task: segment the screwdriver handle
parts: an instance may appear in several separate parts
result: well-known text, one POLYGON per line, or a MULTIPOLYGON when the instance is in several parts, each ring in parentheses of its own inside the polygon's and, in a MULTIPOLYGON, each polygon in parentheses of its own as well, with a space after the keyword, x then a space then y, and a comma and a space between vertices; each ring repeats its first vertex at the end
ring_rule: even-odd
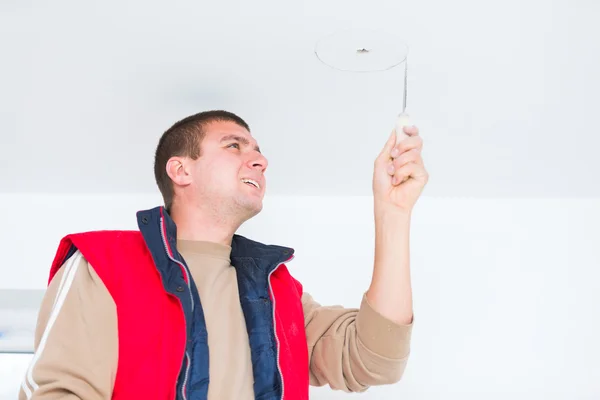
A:
POLYGON ((412 125, 408 114, 404 112, 402 112, 402 113, 398 115, 396 121, 395 125, 396 139, 396 144, 401 143, 399 142, 408 137, 410 137, 402 130, 406 126, 410 126, 412 125))

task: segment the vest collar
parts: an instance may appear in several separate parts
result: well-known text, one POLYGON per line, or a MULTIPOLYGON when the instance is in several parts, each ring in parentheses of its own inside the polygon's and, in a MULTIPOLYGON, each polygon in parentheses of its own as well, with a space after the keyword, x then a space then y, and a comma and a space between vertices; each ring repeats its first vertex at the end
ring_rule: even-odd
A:
MULTIPOLYGON (((150 245, 162 242, 161 251, 171 252, 171 257, 178 258, 178 254, 176 250, 177 226, 167 211, 162 205, 151 209, 138 211, 137 216, 138 226, 146 241, 149 245, 150 251, 154 253, 159 247, 150 245), (166 244, 162 239, 164 237, 166 244)), ((294 254, 294 249, 287 247, 276 245, 269 245, 254 241, 243 236, 234 234, 231 246, 232 247, 231 258, 232 264, 238 264, 242 259, 253 258, 258 268, 265 268, 269 270, 284 262, 290 260, 294 254)))

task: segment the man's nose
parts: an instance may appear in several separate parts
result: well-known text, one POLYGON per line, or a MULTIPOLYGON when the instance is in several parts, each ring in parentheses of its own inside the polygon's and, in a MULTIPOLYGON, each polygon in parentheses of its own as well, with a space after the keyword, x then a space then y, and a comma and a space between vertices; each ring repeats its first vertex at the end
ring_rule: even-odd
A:
POLYGON ((257 153, 257 155, 253 157, 249 160, 250 167, 253 169, 259 169, 263 173, 266 169, 268 165, 268 161, 261 153, 257 153))

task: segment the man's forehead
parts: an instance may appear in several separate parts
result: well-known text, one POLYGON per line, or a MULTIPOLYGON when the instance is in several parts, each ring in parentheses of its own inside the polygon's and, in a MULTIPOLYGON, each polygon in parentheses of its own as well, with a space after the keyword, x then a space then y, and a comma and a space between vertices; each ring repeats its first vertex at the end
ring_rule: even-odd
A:
POLYGON ((205 128, 206 135, 211 136, 216 142, 237 141, 245 145, 251 145, 254 147, 260 152, 257 142, 252 136, 250 132, 242 126, 230 121, 217 121, 209 123, 205 128))
POLYGON ((234 122, 230 121, 213 121, 206 125, 204 129, 206 134, 213 136, 219 141, 222 137, 235 134, 236 135, 246 137, 248 140, 252 140, 252 136, 248 130, 234 122))

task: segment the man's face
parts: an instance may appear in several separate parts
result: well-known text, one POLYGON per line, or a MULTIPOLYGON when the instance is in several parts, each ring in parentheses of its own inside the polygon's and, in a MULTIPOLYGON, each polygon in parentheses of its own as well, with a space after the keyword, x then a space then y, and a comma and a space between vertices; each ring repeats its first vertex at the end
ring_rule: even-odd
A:
POLYGON ((232 213, 243 220, 249 219, 261 211, 266 187, 266 180, 264 174, 268 163, 266 159, 261 153, 255 140, 246 129, 232 122, 226 121, 219 121, 208 124, 205 128, 205 135, 201 143, 201 156, 193 162, 191 172, 193 179, 194 190, 200 201, 206 201, 219 212, 232 213))

